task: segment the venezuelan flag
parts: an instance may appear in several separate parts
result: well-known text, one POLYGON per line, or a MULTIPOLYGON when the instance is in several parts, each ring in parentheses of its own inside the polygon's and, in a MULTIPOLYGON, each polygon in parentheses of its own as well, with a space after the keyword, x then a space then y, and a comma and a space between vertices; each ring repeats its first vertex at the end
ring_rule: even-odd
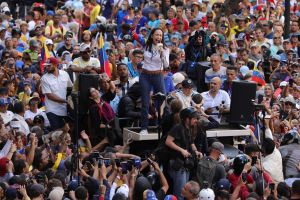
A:
POLYGON ((264 77, 259 71, 255 70, 254 69, 252 76, 252 81, 257 82, 255 83, 262 85, 263 87, 266 83, 264 79, 264 77))
POLYGON ((110 78, 111 76, 110 66, 109 62, 108 57, 106 53, 106 50, 104 48, 104 42, 103 35, 104 34, 100 33, 98 46, 99 48, 99 59, 101 67, 101 71, 106 73, 110 78))
POLYGON ((46 45, 45 44, 41 51, 41 55, 40 70, 41 74, 44 74, 44 63, 48 60, 46 59, 50 58, 50 53, 46 45))

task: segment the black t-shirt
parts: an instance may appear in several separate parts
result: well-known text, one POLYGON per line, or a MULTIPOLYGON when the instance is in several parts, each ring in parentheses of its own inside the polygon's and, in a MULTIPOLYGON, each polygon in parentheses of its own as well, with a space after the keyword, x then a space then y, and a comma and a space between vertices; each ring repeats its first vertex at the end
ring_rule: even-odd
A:
POLYGON ((65 45, 61 47, 57 50, 57 56, 61 57, 63 52, 66 51, 70 52, 71 54, 73 50, 73 47, 72 47, 69 49, 67 49, 65 45))
MULTIPOLYGON (((188 129, 182 125, 182 123, 175 125, 170 131, 168 134, 174 138, 174 143, 180 147, 189 151, 190 153, 191 151, 192 138, 191 136, 188 129)), ((170 149, 171 151, 171 158, 175 159, 176 158, 182 158, 182 156, 180 152, 170 149)))

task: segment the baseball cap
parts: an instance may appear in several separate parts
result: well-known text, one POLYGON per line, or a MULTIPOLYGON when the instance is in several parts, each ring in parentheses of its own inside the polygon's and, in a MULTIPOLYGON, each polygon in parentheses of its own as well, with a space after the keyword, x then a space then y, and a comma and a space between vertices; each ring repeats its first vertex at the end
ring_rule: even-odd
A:
POLYGON ((153 190, 148 189, 144 191, 143 194, 143 199, 148 200, 157 200, 155 193, 153 190))
POLYGON ((192 80, 188 79, 186 79, 182 81, 182 87, 185 88, 193 88, 194 85, 193 84, 192 80))
POLYGON ((220 142, 213 142, 211 146, 211 148, 218 150, 221 152, 225 151, 224 150, 224 145, 220 142))
POLYGON ((141 27, 140 30, 140 32, 144 30, 148 31, 147 30, 147 28, 145 27, 141 27))
POLYGON ((59 62, 55 57, 51 57, 46 61, 47 62, 43 64, 46 65, 51 65, 52 64, 56 66, 60 63, 59 62))
POLYGON ((125 195, 127 199, 129 195, 129 188, 127 184, 122 184, 118 189, 116 192, 117 193, 121 193, 125 195))
POLYGON ((270 48, 270 44, 266 42, 267 43, 264 43, 260 46, 263 47, 270 48))
MULTIPOLYGON (((0 106, 3 106, 9 104, 9 102, 7 98, 0 98, 0 106)), ((0 166, 0 168, 1 168, 1 167, 0 166)), ((1 173, 1 172, 0 171, 0 173, 1 173)))
POLYGON ((258 44, 255 42, 254 42, 250 44, 250 48, 254 47, 258 47, 258 44))
POLYGON ((54 16, 55 13, 53 12, 55 11, 49 10, 47 12, 48 17, 49 16, 54 16))
POLYGON ((179 72, 177 72, 173 75, 172 79, 173 85, 176 86, 181 83, 182 83, 185 78, 183 74, 179 72))
POLYGON ((177 200, 177 197, 173 195, 168 195, 163 199, 166 200, 177 200))
POLYGON ((28 193, 30 194, 27 194, 31 197, 36 197, 44 193, 45 191, 45 189, 43 185, 39 184, 32 184, 29 188, 28 193))
POLYGON ((90 45, 83 43, 80 45, 80 52, 84 52, 86 49, 90 49, 90 45))
POLYGON ((38 97, 30 97, 29 100, 29 105, 32 101, 36 101, 40 102, 40 98, 38 97))
POLYGON ((243 77, 249 72, 249 67, 245 65, 243 67, 242 65, 240 69, 240 73, 241 73, 243 77))
POLYGON ((286 81, 282 81, 279 86, 279 87, 283 87, 287 86, 288 82, 286 81))
POLYGON ((273 60, 281 61, 281 57, 278 55, 273 55, 272 57, 272 61, 273 60))
POLYGON ((284 102, 289 102, 293 104, 295 104, 295 101, 293 97, 289 96, 285 98, 284 97, 284 102))
POLYGON ((166 25, 173 25, 173 24, 171 20, 168 20, 166 23, 166 25))
POLYGON ((53 46, 53 41, 50 39, 46 39, 45 42, 46 45, 52 44, 53 46))
POLYGON ((32 38, 29 42, 29 46, 38 47, 39 47, 39 44, 37 40, 33 39, 32 38))
POLYGON ((12 199, 16 199, 17 197, 17 192, 16 188, 11 187, 7 188, 7 190, 5 191, 5 195, 6 199, 9 199, 7 200, 12 199))
POLYGON ((231 186, 231 185, 228 179, 224 178, 222 179, 221 179, 218 181, 217 181, 215 186, 216 190, 225 190, 229 191, 231 186))
POLYGON ((49 200, 56 200, 63 199, 64 191, 65 190, 61 187, 54 187, 50 193, 49 192, 49 197, 48 195, 49 200))

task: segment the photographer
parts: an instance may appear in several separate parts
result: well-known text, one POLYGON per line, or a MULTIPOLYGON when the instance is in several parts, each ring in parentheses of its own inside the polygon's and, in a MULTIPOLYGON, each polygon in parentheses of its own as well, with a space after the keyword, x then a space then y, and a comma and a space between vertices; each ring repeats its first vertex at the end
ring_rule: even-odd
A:
POLYGON ((180 112, 181 123, 174 126, 170 131, 167 137, 165 144, 168 148, 170 153, 169 170, 168 169, 169 174, 172 179, 173 183, 173 193, 179 200, 183 200, 181 192, 182 189, 189 179, 190 170, 194 168, 194 164, 193 155, 197 156, 202 154, 196 150, 197 149, 193 141, 194 139, 193 133, 195 125, 196 125, 198 116, 197 111, 193 108, 189 107, 184 109, 180 112))

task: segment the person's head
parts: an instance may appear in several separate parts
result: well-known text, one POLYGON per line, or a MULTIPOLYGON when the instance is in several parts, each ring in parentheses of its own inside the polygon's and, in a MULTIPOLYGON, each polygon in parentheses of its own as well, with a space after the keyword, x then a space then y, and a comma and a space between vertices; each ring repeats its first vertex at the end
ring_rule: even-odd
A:
POLYGON ((99 99, 100 95, 99 91, 96 89, 92 87, 90 88, 89 89, 89 98, 93 100, 98 99, 99 99))
POLYGON ((222 81, 221 80, 219 77, 214 77, 210 82, 210 91, 213 92, 218 92, 220 90, 222 81))
POLYGON ((56 58, 52 57, 50 57, 44 65, 46 67, 47 73, 54 73, 57 69, 59 62, 56 58))
POLYGON ((284 198, 289 199, 291 194, 291 191, 289 186, 284 182, 279 182, 281 183, 278 183, 277 187, 277 191, 278 197, 279 199, 283 197, 286 197, 284 198))
POLYGON ((281 33, 274 33, 273 42, 274 44, 278 46, 278 45, 282 45, 282 35, 279 34, 281 33))
POLYGON ((80 54, 83 60, 85 61, 89 61, 91 56, 91 49, 90 45, 83 43, 80 45, 80 54))
POLYGON ((88 190, 83 186, 79 186, 75 191, 75 196, 77 200, 88 200, 88 190))
POLYGON ((91 42, 92 37, 91 36, 91 32, 87 30, 83 32, 82 35, 82 41, 85 42, 91 42))
POLYGON ((273 93, 273 90, 270 84, 266 84, 264 88, 264 93, 266 97, 271 97, 273 93))
POLYGON ((39 48, 39 44, 37 40, 33 39, 32 38, 29 42, 29 47, 31 51, 38 51, 39 48))
POLYGON ((228 66, 230 67, 227 67, 226 73, 227 77, 227 81, 230 82, 231 82, 235 80, 236 80, 237 74, 237 68, 232 66, 228 66))
POLYGON ((216 160, 218 160, 220 158, 221 154, 223 154, 224 149, 224 145, 220 142, 218 141, 216 141, 212 143, 209 147, 209 153, 210 157, 211 157, 216 160))
POLYGON ((193 85, 194 87, 192 80, 188 79, 186 79, 182 81, 181 86, 182 84, 182 89, 181 89, 184 95, 189 96, 191 96, 193 91, 193 85))
POLYGON ((16 175, 20 175, 26 172, 26 170, 27 166, 25 161, 21 159, 17 159, 19 160, 15 160, 14 163, 14 174, 16 175))
POLYGON ((243 171, 244 170, 244 166, 249 162, 250 162, 250 161, 246 155, 244 154, 240 154, 238 155, 234 158, 233 165, 233 169, 235 174, 239 176, 243 171))
POLYGON ((221 58, 219 54, 213 54, 212 56, 211 54, 210 60, 212 68, 214 71, 219 71, 222 63, 221 60, 221 58))
POLYGON ((155 28, 151 30, 150 34, 146 43, 146 46, 150 46, 149 47, 153 44, 154 45, 158 45, 156 44, 162 43, 164 44, 163 34, 163 30, 159 28, 155 28))
POLYGON ((44 186, 40 184, 33 184, 29 187, 28 192, 28 196, 33 200, 41 200, 45 199, 43 197, 45 190, 44 186))
POLYGON ((57 13, 55 15, 54 13, 53 22, 56 26, 57 25, 60 23, 61 19, 61 15, 57 13))
POLYGON ((260 150, 259 146, 256 144, 247 144, 245 147, 245 154, 249 156, 250 157, 252 157, 259 156, 260 150))
POLYGON ((275 144, 274 140, 273 140, 269 138, 265 138, 263 141, 262 150, 265 156, 269 155, 273 153, 275 148, 275 144))
POLYGON ((49 51, 52 51, 54 46, 53 41, 51 39, 47 39, 46 38, 45 43, 49 51))
POLYGON ((23 103, 22 102, 18 102, 14 104, 14 113, 21 115, 23 115, 25 112, 25 108, 23 103))
POLYGON ((34 159, 32 165, 36 168, 40 170, 44 170, 47 166, 49 162, 49 154, 46 148, 36 148, 34 156, 34 159))
POLYGON ((103 73, 99 75, 99 85, 101 90, 105 92, 109 90, 110 86, 110 80, 107 74, 105 73, 103 73))
POLYGON ((197 112, 193 107, 189 107, 184 109, 180 111, 180 117, 182 124, 185 124, 183 125, 187 127, 191 127, 195 125, 196 125, 198 116, 197 112))
POLYGON ((299 31, 299 25, 298 21, 294 20, 293 20, 291 24, 291 32, 294 32, 292 33, 297 32, 299 31))
POLYGON ((237 17, 236 21, 239 28, 244 28, 246 24, 246 19, 242 17, 238 18, 237 17))
POLYGON ((117 73, 120 78, 120 79, 125 80, 127 81, 129 76, 127 65, 128 64, 123 63, 119 63, 117 66, 117 73))
POLYGON ((198 196, 200 191, 200 187, 198 183, 194 181, 190 181, 188 182, 184 185, 184 186, 181 191, 181 193, 184 198, 189 200, 190 199, 194 199, 198 198, 198 196))
POLYGON ((0 112, 5 113, 6 113, 9 103, 8 98, 0 98, 0 112))
POLYGON ((132 53, 132 63, 137 64, 142 62, 143 58, 143 51, 142 51, 138 49, 134 49, 132 53))
POLYGON ((5 40, 5 46, 8 50, 9 49, 13 47, 13 42, 11 37, 7 37, 5 40))
POLYGON ((287 39, 283 41, 283 48, 285 52, 286 50, 286 52, 291 49, 291 44, 289 39, 287 39))

